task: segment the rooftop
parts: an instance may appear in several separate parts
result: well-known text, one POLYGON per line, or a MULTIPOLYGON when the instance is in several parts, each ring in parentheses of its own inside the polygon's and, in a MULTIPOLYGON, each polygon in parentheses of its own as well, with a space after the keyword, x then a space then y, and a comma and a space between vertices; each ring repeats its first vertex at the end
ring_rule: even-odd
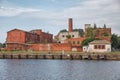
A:
POLYGON ((104 40, 95 40, 89 43, 90 44, 112 44, 108 41, 104 40))

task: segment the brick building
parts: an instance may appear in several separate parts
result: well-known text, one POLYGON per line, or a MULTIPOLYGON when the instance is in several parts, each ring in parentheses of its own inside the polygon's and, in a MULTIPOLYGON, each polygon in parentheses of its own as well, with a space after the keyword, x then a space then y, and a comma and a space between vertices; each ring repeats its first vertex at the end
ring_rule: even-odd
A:
POLYGON ((81 47, 82 41, 86 38, 80 37, 82 38, 73 38, 67 39, 66 38, 65 43, 67 43, 71 44, 72 48, 72 51, 80 51, 81 53, 82 49, 82 45, 81 47))
POLYGON ((48 33, 43 32, 40 30, 33 30, 29 32, 18 29, 14 29, 7 32, 7 34, 6 45, 7 43, 7 50, 25 50, 29 49, 29 45, 33 43, 50 43, 54 40, 52 40, 53 35, 48 33))
POLYGON ((48 33, 42 32, 42 30, 38 29, 34 30, 32 30, 29 32, 34 33, 38 35, 39 35, 39 43, 52 43, 53 41, 53 35, 48 33))
POLYGON ((111 41, 111 28, 106 28, 105 24, 103 28, 91 27, 91 24, 85 24, 85 28, 84 37, 87 38, 89 37, 96 38, 103 40, 111 41))

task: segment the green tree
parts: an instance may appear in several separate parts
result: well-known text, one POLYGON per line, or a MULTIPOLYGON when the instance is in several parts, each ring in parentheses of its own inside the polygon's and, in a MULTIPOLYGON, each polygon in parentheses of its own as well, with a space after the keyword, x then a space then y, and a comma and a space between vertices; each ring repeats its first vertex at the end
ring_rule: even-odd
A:
POLYGON ((120 35, 118 38, 118 45, 119 43, 118 48, 119 50, 120 48, 120 35))
POLYGON ((82 46, 88 45, 88 43, 96 39, 92 38, 86 38, 86 39, 82 41, 82 46))
POLYGON ((120 49, 120 36, 119 36, 116 34, 112 34, 111 41, 112 48, 116 49, 120 49))
POLYGON ((61 30, 59 31, 61 32, 67 32, 67 30, 65 29, 61 30))
POLYGON ((104 24, 103 28, 106 28, 106 24, 104 24))
POLYGON ((93 28, 87 28, 87 33, 86 37, 90 38, 94 38, 94 35, 93 28))
POLYGON ((94 29, 98 28, 97 27, 96 23, 95 25, 94 23, 94 29))
POLYGON ((103 34, 102 32, 102 36, 110 36, 108 34, 104 32, 103 34))

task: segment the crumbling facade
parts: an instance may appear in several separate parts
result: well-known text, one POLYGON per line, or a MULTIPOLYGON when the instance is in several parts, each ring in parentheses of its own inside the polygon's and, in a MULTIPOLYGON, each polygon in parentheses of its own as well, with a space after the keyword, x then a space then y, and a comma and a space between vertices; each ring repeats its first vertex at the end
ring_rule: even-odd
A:
POLYGON ((91 27, 91 24, 85 24, 85 28, 84 37, 87 38, 95 38, 103 40, 111 41, 111 28, 106 28, 106 26, 102 27, 104 28, 91 27))
POLYGON ((13 30, 7 32, 7 39, 6 40, 7 50, 25 50, 29 49, 29 45, 35 43, 52 43, 53 39, 53 37, 52 39, 53 35, 48 33, 43 32, 40 30, 33 30, 29 32, 17 29, 13 29, 13 30))

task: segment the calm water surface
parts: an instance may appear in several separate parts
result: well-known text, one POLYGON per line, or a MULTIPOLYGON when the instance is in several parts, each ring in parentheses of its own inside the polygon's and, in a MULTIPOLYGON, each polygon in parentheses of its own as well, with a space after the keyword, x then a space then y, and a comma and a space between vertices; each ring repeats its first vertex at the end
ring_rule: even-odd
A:
POLYGON ((0 62, 0 80, 120 80, 120 61, 93 61, 75 60, 37 60, 33 59, 29 60, 23 59, 25 60, 15 60, 5 59, 1 59, 0 62))

